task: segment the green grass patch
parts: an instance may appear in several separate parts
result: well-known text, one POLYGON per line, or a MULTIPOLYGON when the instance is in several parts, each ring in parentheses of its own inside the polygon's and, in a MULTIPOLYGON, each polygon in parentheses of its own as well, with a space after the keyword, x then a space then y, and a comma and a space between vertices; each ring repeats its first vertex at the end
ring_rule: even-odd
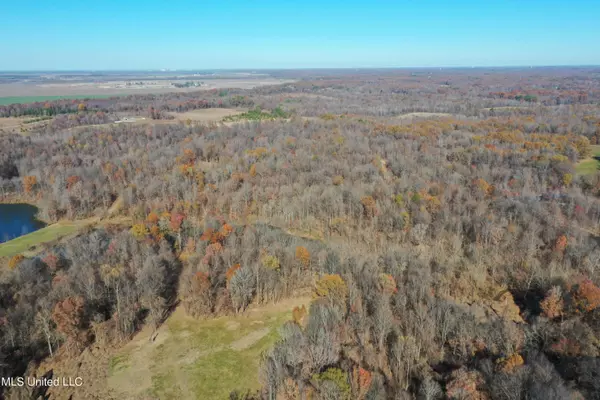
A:
POLYGON ((579 162, 575 167, 576 173, 582 175, 592 174, 596 172, 600 169, 600 161, 599 161, 593 157, 600 157, 600 145, 591 145, 592 154, 591 158, 585 159, 579 162))
POLYGON ((597 171, 600 164, 597 160, 593 159, 590 159, 579 162, 576 166, 576 173, 580 175, 584 175, 591 174, 597 171))
POLYGON ((0 97, 0 105, 23 104, 37 102, 50 101, 64 99, 101 99, 121 96, 125 96, 125 94, 98 94, 96 95, 67 95, 45 96, 20 96, 4 97, 0 97))
POLYGON ((175 400, 183 398, 183 393, 181 389, 177 384, 174 370, 166 373, 154 375, 152 378, 152 386, 151 393, 158 394, 156 398, 165 399, 171 399, 175 400))
POLYGON ((129 364, 129 356, 128 354, 124 354, 112 358, 110 359, 109 366, 110 373, 115 373, 122 369, 128 368, 129 364))
POLYGON ((31 247, 39 245, 43 243, 51 242, 75 232, 82 228, 84 224, 73 222, 60 222, 55 224, 48 226, 28 234, 0 244, 0 257, 9 257, 29 250, 31 247))
POLYGON ((124 393, 168 400, 193 399, 226 399, 233 390, 241 392, 254 391, 260 388, 258 373, 261 354, 272 346, 279 337, 279 329, 291 316, 291 310, 267 309, 252 311, 243 315, 208 319, 196 319, 186 316, 180 309, 167 320, 166 325, 162 327, 154 344, 145 338, 139 338, 140 342, 124 347, 116 358, 122 357, 127 360, 128 368, 111 368, 109 380, 113 389, 124 393), (137 387, 131 383, 134 377, 139 378, 142 373, 148 377, 140 380, 148 382, 146 387, 137 387))
POLYGON ((268 120, 272 120, 289 117, 289 114, 279 107, 276 108, 270 112, 264 111, 257 107, 254 109, 241 114, 233 115, 223 118, 223 122, 232 122, 244 120, 255 121, 268 120))

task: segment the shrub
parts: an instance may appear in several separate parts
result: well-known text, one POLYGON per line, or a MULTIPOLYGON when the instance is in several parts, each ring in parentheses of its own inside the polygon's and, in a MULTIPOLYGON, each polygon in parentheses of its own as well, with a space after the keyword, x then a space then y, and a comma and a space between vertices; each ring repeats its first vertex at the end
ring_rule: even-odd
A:
POLYGON ((134 224, 131 229, 130 231, 133 236, 138 239, 144 238, 148 233, 148 230, 145 224, 141 223, 137 224, 134 224))
POLYGON ((271 255, 266 255, 262 258, 261 262, 263 266, 264 267, 271 270, 278 271, 280 268, 280 263, 279 259, 275 256, 271 255))
POLYGON ((313 379, 320 391, 337 391, 339 396, 333 395, 338 398, 343 399, 350 399, 351 392, 351 388, 348 382, 348 377, 346 372, 339 368, 329 368, 321 373, 313 375, 313 379), (329 385, 333 384, 333 388, 329 385))
POLYGON ((17 267, 19 263, 21 263, 24 259, 25 258, 22 254, 18 254, 14 256, 9 260, 8 267, 11 269, 13 269, 17 267))
POLYGON ((326 297, 336 301, 345 301, 348 291, 347 285, 339 274, 326 274, 317 281, 315 286, 314 293, 314 298, 319 298, 326 297))

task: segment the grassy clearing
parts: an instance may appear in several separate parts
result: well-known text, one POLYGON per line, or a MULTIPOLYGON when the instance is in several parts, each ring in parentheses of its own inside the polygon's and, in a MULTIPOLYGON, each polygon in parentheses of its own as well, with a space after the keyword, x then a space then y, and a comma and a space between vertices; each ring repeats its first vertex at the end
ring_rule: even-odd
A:
POLYGON ((283 118, 287 118, 290 116, 286 112, 279 107, 276 108, 270 112, 264 111, 258 107, 254 109, 241 114, 228 116, 222 119, 223 122, 233 122, 245 120, 253 121, 272 120, 283 118))
POLYGON ((114 97, 121 96, 125 96, 121 94, 107 94, 105 95, 67 95, 45 96, 22 96, 0 97, 0 105, 6 105, 24 103, 29 103, 47 101, 57 100, 62 99, 98 99, 114 97))
POLYGON ((597 171, 598 169, 599 163, 597 160, 593 159, 585 159, 587 160, 583 160, 576 165, 576 173, 580 175, 586 175, 591 174, 597 171))
POLYGON ((241 114, 244 112, 239 110, 234 109, 220 108, 210 108, 206 109, 194 110, 181 113, 172 112, 170 115, 174 116, 177 120, 185 122, 189 120, 195 122, 218 122, 225 118, 241 114))
POLYGON ((581 160, 575 167, 577 174, 581 175, 585 175, 595 173, 600 167, 600 162, 594 157, 600 157, 600 145, 591 145, 592 153, 592 157, 581 160))
POLYGON ((8 257, 25 252, 38 245, 56 240, 73 233, 85 226, 85 221, 73 221, 71 222, 59 222, 43 228, 28 234, 0 244, 0 257, 8 257))
POLYGON ((291 317, 291 310, 295 305, 308 304, 309 299, 303 298, 253 309, 244 315, 202 320, 189 317, 179 308, 159 330, 155 342, 149 341, 149 332, 142 332, 130 343, 120 350, 110 363, 112 367, 108 382, 110 389, 127 398, 194 399, 226 399, 232 390, 245 391, 259 389, 258 370, 261 354, 273 345, 278 337, 278 328, 291 317))

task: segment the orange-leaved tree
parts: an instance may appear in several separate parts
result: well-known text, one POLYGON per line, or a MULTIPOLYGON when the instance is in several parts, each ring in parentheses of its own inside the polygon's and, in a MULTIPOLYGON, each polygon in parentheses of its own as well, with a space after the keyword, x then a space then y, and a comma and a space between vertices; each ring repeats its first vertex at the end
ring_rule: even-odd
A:
POLYGON ((226 276, 227 284, 235 274, 241 267, 242 266, 238 263, 233 265, 226 271, 226 276))
POLYGON ((37 183, 37 177, 35 176, 30 175, 28 176, 23 177, 23 186, 26 193, 29 194, 32 192, 37 183))
POLYGON ((302 307, 297 307, 299 306, 294 307, 293 311, 292 312, 292 318, 295 323, 301 326, 302 326, 304 320, 307 315, 307 310, 306 308, 303 304, 302 307))
POLYGON ((14 256, 9 260, 8 265, 9 269, 13 269, 16 268, 17 265, 23 261, 25 257, 21 254, 18 254, 14 256))
POLYGON ((297 246, 295 252, 295 257, 305 269, 310 265, 310 252, 303 246, 297 246))
POLYGON ((600 306, 600 288, 594 284, 591 280, 586 279, 573 287, 573 297, 576 306, 579 310, 588 312, 593 310, 600 306))
POLYGON ((565 235, 561 235, 556 241, 555 246, 555 251, 559 253, 563 253, 567 246, 568 242, 568 240, 566 236, 565 235))
POLYGON ((150 212, 147 217, 146 219, 148 223, 154 224, 158 223, 159 219, 159 217, 157 213, 155 212, 150 212))
POLYGON ((372 382, 372 376, 371 372, 361 367, 354 367, 352 375, 352 384, 354 393, 356 393, 356 398, 360 400, 365 398, 370 387, 372 382))

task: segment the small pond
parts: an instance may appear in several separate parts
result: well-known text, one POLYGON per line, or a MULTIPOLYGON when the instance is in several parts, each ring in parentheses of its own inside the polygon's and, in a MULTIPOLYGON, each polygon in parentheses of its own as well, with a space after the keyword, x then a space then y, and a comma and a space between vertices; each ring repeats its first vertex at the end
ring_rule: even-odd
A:
POLYGON ((27 204, 0 204, 0 243, 10 240, 37 230, 45 226, 43 222, 36 219, 35 216, 38 211, 37 207, 27 204))

